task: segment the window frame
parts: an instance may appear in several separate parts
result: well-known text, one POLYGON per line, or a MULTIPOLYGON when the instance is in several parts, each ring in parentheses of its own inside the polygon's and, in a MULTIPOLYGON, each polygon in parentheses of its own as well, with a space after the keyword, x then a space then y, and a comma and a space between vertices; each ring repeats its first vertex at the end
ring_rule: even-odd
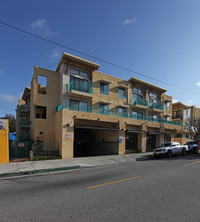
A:
POLYGON ((71 99, 69 101, 69 110, 71 105, 73 105, 70 103, 74 103, 75 104, 72 104, 76 106, 77 104, 77 109, 71 109, 74 110, 88 112, 88 102, 84 101, 77 100, 71 99), (81 108, 85 106, 82 105, 80 108, 80 103, 85 103, 86 105, 86 109, 85 110, 81 108))
POLYGON ((142 88, 138 87, 133 87, 132 90, 132 99, 144 99, 145 97, 144 92, 146 91, 142 88), (140 98, 141 97, 143 98, 140 98))
POLYGON ((119 98, 123 99, 127 99, 127 89, 124 89, 119 87, 119 98), (120 92, 122 92, 122 96, 121 93, 120 92))
POLYGON ((100 113, 105 114, 109 114, 109 104, 104 104, 100 103, 99 107, 100 111, 100 113))
POLYGON ((102 94, 109 95, 109 89, 110 91, 109 87, 110 88, 109 86, 110 85, 102 82, 100 82, 100 93, 102 94), (102 89, 103 87, 103 91, 102 89))

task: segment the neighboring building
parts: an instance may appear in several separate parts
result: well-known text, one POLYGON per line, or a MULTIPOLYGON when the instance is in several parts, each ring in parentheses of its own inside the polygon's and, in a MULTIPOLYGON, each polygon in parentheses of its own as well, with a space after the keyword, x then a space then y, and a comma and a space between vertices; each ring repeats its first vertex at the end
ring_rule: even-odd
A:
POLYGON ((138 79, 132 77, 127 81, 97 71, 101 67, 97 64, 69 54, 64 53, 55 72, 34 66, 34 73, 31 84, 31 89, 26 87, 22 98, 17 108, 17 139, 24 139, 29 137, 33 141, 39 139, 45 142, 53 144, 59 143, 59 151, 63 158, 71 158, 81 156, 99 155, 120 154, 124 154, 126 149, 146 151, 146 150, 155 148, 165 141, 170 141, 177 130, 181 130, 180 123, 172 122, 172 97, 165 94, 166 90, 138 79))
POLYGON ((179 131, 177 133, 174 138, 174 140, 180 142, 181 144, 185 144, 186 142, 194 139, 193 135, 197 132, 199 131, 200 115, 200 109, 194 106, 188 106, 180 102, 178 102, 172 104, 172 117, 173 121, 180 122, 182 129, 179 131))

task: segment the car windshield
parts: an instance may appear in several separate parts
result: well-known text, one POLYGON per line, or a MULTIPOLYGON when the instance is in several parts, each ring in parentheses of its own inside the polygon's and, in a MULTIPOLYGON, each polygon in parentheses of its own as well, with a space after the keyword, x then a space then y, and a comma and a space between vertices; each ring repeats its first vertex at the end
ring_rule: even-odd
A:
POLYGON ((165 143, 160 146, 158 147, 167 147, 171 146, 171 143, 165 143))

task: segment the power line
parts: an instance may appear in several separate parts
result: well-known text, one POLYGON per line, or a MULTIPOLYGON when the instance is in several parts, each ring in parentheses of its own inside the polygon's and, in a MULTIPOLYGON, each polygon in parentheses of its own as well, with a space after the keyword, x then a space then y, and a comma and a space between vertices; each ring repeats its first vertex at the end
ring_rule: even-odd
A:
POLYGON ((159 79, 152 77, 151 77, 147 75, 136 71, 122 66, 114 63, 97 57, 80 51, 69 47, 67 46, 56 42, 45 38, 27 31, 17 27, 9 24, 2 21, 0 21, 0 24, 4 25, 8 27, 16 30, 26 34, 34 37, 52 44, 69 50, 80 54, 94 59, 102 62, 116 67, 122 69, 136 74, 153 80, 158 82, 166 84, 170 86, 175 87, 180 89, 185 90, 192 93, 198 93, 198 92, 179 86, 176 85, 159 79))

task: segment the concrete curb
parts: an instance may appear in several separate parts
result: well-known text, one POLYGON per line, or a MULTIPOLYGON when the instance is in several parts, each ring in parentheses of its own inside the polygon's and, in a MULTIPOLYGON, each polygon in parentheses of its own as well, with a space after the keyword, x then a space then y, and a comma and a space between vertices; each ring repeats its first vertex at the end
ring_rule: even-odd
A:
POLYGON ((26 171, 16 172, 6 173, 0 174, 0 178, 3 177, 13 176, 24 175, 34 174, 43 173, 53 172, 62 171, 70 170, 74 169, 78 169, 81 167, 78 165, 76 166, 66 167, 50 168, 46 169, 32 170, 26 171))

